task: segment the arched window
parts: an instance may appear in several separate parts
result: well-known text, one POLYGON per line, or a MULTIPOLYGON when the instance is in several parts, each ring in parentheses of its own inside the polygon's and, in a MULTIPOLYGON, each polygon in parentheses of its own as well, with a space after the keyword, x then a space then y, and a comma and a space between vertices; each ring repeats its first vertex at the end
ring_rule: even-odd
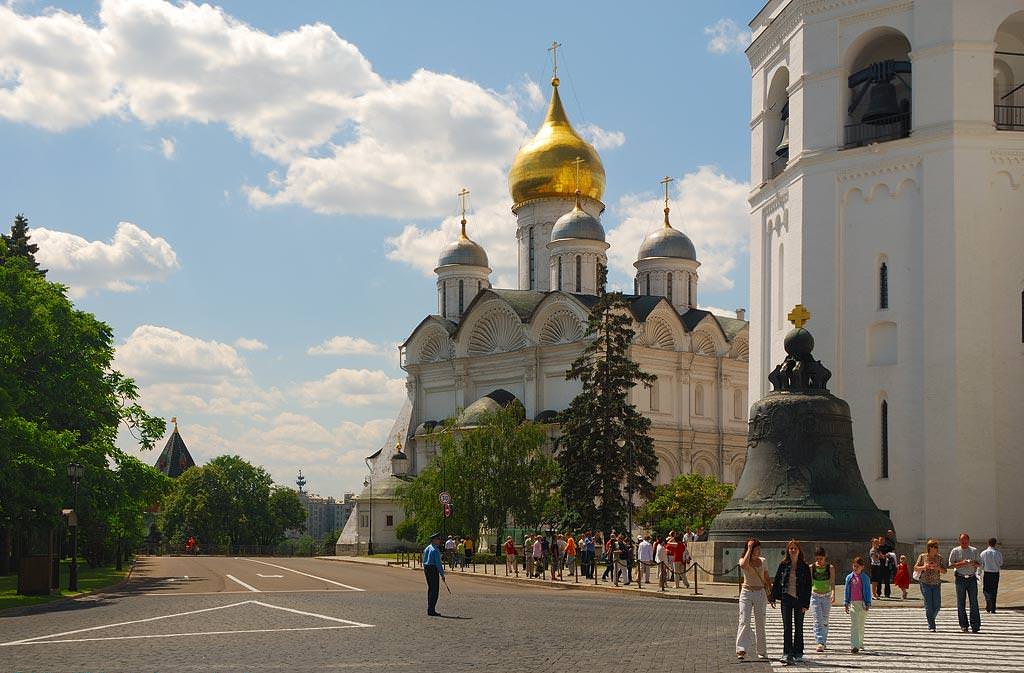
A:
POLYGON ((882 261, 879 267, 878 275, 879 305, 879 309, 889 309, 888 275, 888 270, 886 261, 882 261))
POLYGON ((645 294, 649 296, 650 294, 651 296, 651 274, 647 272, 646 277, 646 289, 645 294))
POLYGON ((447 317, 447 281, 442 281, 441 294, 441 314, 443 317, 447 317))
POLYGON ((638 295, 639 293, 639 276, 635 276, 634 281, 634 295, 638 295))
POLYGON ((563 260, 561 256, 557 260, 557 282, 556 289, 560 291, 562 290, 563 266, 563 260))
POLYGON ((482 281, 479 281, 478 279, 478 294, 482 289, 482 281))
POLYGON ((693 287, 693 279, 692 275, 687 274, 687 298, 688 306, 694 306, 693 287))
POLYGON ((703 388, 700 384, 696 384, 694 391, 694 415, 699 416, 704 416, 704 393, 703 388))
POLYGON ((534 228, 530 227, 528 235, 529 255, 528 259, 529 281, 529 289, 535 289, 535 251, 534 228))
POLYGON ((650 402, 649 408, 653 411, 659 411, 659 391, 657 383, 657 380, 649 386, 650 402))
POLYGON ((461 316, 464 311, 464 281, 460 279, 458 283, 458 299, 459 315, 461 316))
POLYGON ((738 388, 734 390, 733 408, 734 406, 734 418, 741 420, 744 418, 745 408, 743 390, 738 388))
POLYGON ((667 277, 667 298, 670 304, 672 303, 673 299, 673 274, 668 272, 667 277))
POLYGON ((582 260, 580 255, 577 255, 575 259, 575 293, 581 293, 582 260))
POLYGON ((889 449, 888 442, 889 438, 888 417, 888 405, 887 400, 883 399, 880 406, 880 474, 881 478, 889 478, 889 449))
POLYGON ((912 79, 909 40, 899 31, 884 27, 870 31, 856 40, 845 59, 844 88, 844 148, 858 147, 907 137, 911 134, 912 79))
POLYGON ((1024 131, 1024 82, 1024 12, 1018 12, 1007 17, 997 30, 996 34, 993 67, 994 115, 996 128, 1001 130, 1024 131))

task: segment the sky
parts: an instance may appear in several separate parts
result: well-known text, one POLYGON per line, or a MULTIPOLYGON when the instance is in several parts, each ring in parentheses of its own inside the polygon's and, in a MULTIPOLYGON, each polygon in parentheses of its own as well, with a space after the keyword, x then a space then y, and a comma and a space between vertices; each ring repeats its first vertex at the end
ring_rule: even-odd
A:
MULTIPOLYGON (((24 212, 50 279, 67 284, 75 302, 115 328, 116 367, 137 380, 146 409, 169 420, 173 415, 197 463, 228 452, 265 466, 279 483, 291 485, 301 468, 312 492, 336 496, 361 489, 365 458, 381 446, 406 392, 396 348, 424 316, 437 310, 433 271, 441 245, 457 236, 458 190, 470 188, 469 234, 488 250, 495 287, 515 287, 515 227, 506 175, 515 153, 542 121, 552 77, 549 44, 558 40, 562 100, 574 125, 599 150, 607 175, 604 216, 612 285, 629 290, 639 242, 661 222, 661 177, 673 176, 672 221, 695 241, 700 263, 699 305, 724 313, 747 305, 750 73, 743 51, 750 40, 746 25, 763 2, 549 3, 397 2, 223 2, 217 5, 140 0, 56 3, 8 0, 0 5, 0 197, 5 222, 24 212)), ((154 464, 161 445, 142 459, 154 464)))

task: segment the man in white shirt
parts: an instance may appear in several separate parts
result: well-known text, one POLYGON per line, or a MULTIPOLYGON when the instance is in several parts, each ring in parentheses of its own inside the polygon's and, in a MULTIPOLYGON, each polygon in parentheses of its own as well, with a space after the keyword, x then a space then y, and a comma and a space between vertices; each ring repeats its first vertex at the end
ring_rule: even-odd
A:
POLYGON ((450 534, 444 544, 444 555, 445 557, 444 562, 454 569, 454 560, 456 544, 453 536, 450 534))
POLYGON ((964 532, 959 535, 959 546, 952 549, 949 558, 949 567, 954 569, 959 624, 962 632, 967 632, 969 626, 972 631, 976 633, 980 630, 981 622, 977 596, 977 582, 976 573, 980 565, 977 549, 969 545, 970 539, 968 533, 964 532), (966 605, 969 599, 970 607, 969 616, 966 605))
POLYGON ((995 613, 1000 570, 1003 564, 1003 556, 1000 551, 996 549, 997 539, 993 537, 988 540, 988 548, 981 552, 979 557, 983 574, 983 591, 986 603, 986 612, 995 613))
POLYGON ((644 582, 650 583, 650 568, 654 558, 654 549, 650 539, 650 535, 646 535, 640 543, 638 549, 638 559, 641 563, 641 567, 640 571, 644 582))

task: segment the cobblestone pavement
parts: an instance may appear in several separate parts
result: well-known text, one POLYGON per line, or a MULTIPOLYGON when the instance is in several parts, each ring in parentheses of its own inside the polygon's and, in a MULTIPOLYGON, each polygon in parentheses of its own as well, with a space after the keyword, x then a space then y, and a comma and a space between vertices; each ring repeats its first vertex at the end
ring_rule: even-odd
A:
MULTIPOLYGON (((145 568, 123 592, 48 605, 22 614, 0 613, 0 671, 308 671, 475 671, 484 666, 493 671, 624 671, 642 667, 645 672, 735 670, 733 647, 737 608, 729 604, 652 600, 613 594, 501 583, 465 576, 449 576, 450 596, 443 588, 439 609, 447 618, 426 617, 424 581, 418 572, 307 559, 147 559, 145 568)), ((766 661, 743 664, 743 671, 770 671, 766 661)))

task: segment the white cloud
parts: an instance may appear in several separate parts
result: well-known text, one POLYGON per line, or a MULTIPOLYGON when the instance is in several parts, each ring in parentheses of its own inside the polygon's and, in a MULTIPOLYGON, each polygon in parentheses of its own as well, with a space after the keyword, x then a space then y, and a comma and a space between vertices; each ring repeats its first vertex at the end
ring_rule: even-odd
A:
MULTIPOLYGON (((507 203, 493 202, 476 210, 468 218, 467 235, 485 248, 492 271, 492 283, 497 283, 494 276, 515 277, 517 265, 516 221, 507 203)), ((432 277, 440 253, 445 244, 457 240, 460 230, 460 216, 445 217, 436 229, 423 229, 410 223, 396 236, 387 238, 386 242, 390 249, 387 254, 388 259, 404 262, 418 269, 427 277, 432 277)))
POLYGON ((74 234, 42 228, 33 229, 32 238, 39 246, 38 260, 43 267, 50 270, 51 278, 70 285, 72 296, 79 297, 93 290, 104 289, 117 292, 127 292, 135 290, 145 283, 162 281, 180 267, 176 254, 166 239, 153 236, 133 223, 120 222, 110 242, 91 241, 74 234))
POLYGON ((233 343, 237 348, 248 351, 264 351, 268 349, 267 344, 258 339, 252 338, 240 337, 233 343))
POLYGON ((292 392, 299 401, 308 406, 315 407, 326 405, 357 406, 365 406, 379 404, 398 404, 405 396, 405 380, 391 378, 382 370, 352 369, 339 368, 319 380, 301 383, 293 386, 292 392))
POLYGON ((730 18, 722 18, 711 26, 704 28, 704 33, 710 37, 707 47, 708 52, 719 54, 744 51, 751 41, 751 34, 749 30, 740 26, 730 18))
POLYGON ((699 305, 699 309, 708 311, 716 315, 731 318, 736 318, 736 311, 722 308, 720 307, 708 305, 709 306, 699 305))
POLYGON ((169 137, 163 137, 160 141, 160 150, 165 159, 171 160, 175 158, 176 154, 176 144, 174 139, 169 137))
POLYGON ((243 23, 213 5, 149 0, 102 0, 96 26, 75 15, 54 10, 37 17, 0 7, 0 79, 13 84, 0 89, 0 117, 57 131, 113 115, 134 118, 148 124, 172 121, 222 124, 281 167, 281 177, 269 176, 263 185, 246 185, 245 192, 256 207, 293 203, 322 213, 355 213, 399 217, 440 215, 449 211, 453 193, 469 183, 482 202, 506 201, 505 168, 529 131, 517 113, 520 106, 535 104, 540 88, 528 80, 522 93, 510 97, 450 75, 420 70, 404 81, 384 81, 357 48, 323 24, 307 25, 272 35, 243 23))
POLYGON ((125 342, 117 349, 116 366, 126 373, 143 381, 155 379, 194 380, 213 380, 227 377, 248 378, 250 373, 244 360, 231 345, 212 340, 208 341, 187 335, 167 327, 151 325, 141 325, 135 329, 125 342))
POLYGON ((383 346, 359 337, 343 336, 336 336, 306 350, 308 355, 383 355, 390 352, 383 346))
MULTIPOLYGON (((749 189, 746 183, 733 180, 712 166, 702 166, 674 183, 675 189, 670 202, 672 225, 687 234, 694 243, 701 266, 699 290, 727 290, 734 286, 732 275, 739 257, 747 248, 749 232, 747 197, 749 189)), ((662 224, 664 203, 662 199, 644 195, 625 195, 614 207, 614 212, 619 216, 620 224, 608 233, 609 248, 609 266, 631 277, 635 272, 633 263, 643 238, 662 224)))
POLYGON ((621 146, 627 141, 624 133, 620 131, 608 131, 595 124, 589 123, 583 123, 580 128, 580 132, 584 138, 594 146, 598 150, 607 150, 616 148, 621 146))

